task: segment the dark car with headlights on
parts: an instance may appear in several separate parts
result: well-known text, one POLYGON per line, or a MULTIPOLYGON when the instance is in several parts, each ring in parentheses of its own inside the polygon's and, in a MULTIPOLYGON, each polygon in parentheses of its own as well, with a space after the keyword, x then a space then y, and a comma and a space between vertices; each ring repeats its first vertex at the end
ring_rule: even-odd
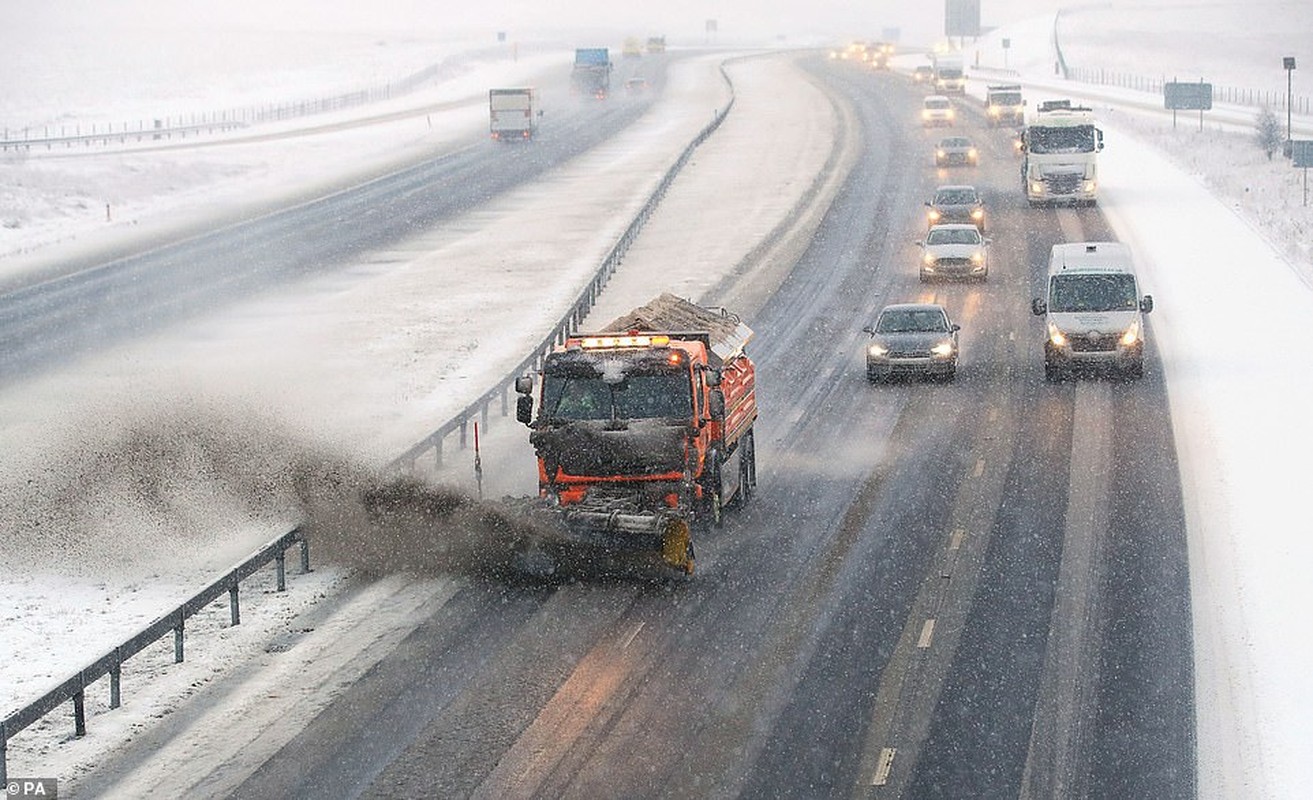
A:
POLYGON ((916 242, 922 249, 919 273, 920 281, 925 282, 938 278, 955 278, 985 281, 988 275, 988 247, 991 241, 983 236, 973 224, 951 223, 932 226, 924 239, 916 242))
POLYGON ((880 313, 874 325, 862 329, 872 337, 866 347, 866 375, 873 382, 901 375, 923 375, 927 377, 939 377, 950 381, 955 378, 958 356, 958 325, 952 323, 944 307, 938 304, 905 303, 886 306, 880 313))
POLYGON ((970 166, 977 166, 979 159, 978 149, 969 138, 960 136, 942 138, 935 147, 935 166, 940 167, 957 165, 970 166))
POLYGON ((975 187, 971 185, 944 185, 937 188, 931 201, 927 202, 927 225, 932 226, 944 223, 965 223, 974 224, 983 234, 986 227, 986 217, 983 199, 975 187))

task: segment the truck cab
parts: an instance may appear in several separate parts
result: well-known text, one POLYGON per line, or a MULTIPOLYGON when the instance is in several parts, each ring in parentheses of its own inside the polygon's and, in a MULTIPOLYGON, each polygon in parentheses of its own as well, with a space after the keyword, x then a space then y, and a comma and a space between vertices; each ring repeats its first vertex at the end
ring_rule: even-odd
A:
POLYGON ((1067 203, 1093 205, 1097 200, 1098 182, 1097 155, 1103 148, 1103 131, 1097 127, 1092 108, 1074 106, 1067 100, 1042 102, 1029 125, 1023 131, 1021 145, 1023 157, 1021 171, 1024 192, 1030 205, 1067 203))
POLYGON ((992 127, 1007 125, 1016 127, 1024 125, 1026 102, 1022 95, 1021 85, 1016 84, 992 85, 987 87, 985 102, 988 124, 992 127))

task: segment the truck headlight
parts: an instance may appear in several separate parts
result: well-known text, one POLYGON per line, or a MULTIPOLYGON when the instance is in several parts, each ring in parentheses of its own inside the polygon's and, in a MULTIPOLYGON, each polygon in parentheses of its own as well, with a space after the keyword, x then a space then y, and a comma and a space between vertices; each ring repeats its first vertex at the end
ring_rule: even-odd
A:
POLYGON ((1050 342, 1057 347, 1066 347, 1068 343, 1067 336, 1055 325, 1050 322, 1048 326, 1050 342))
POLYGON ((979 221, 983 219, 984 213, 983 209, 978 208, 973 210, 970 215, 972 220, 979 221))
POLYGON ((1122 336, 1119 343, 1124 347, 1129 347, 1138 343, 1140 339, 1140 324, 1138 320, 1131 323, 1122 336))
POLYGON ((953 353, 953 346, 951 341, 944 341, 939 343, 932 348, 932 352, 936 357, 943 358, 950 357, 953 353))
POLYGON ((938 210, 932 209, 928 211, 927 216, 930 223, 933 224, 937 223, 941 219, 941 214, 938 210))
POLYGON ((1086 180, 1083 184, 1083 191, 1093 193, 1096 189, 1096 181, 1092 180, 1086 180))
POLYGON ((1044 187, 1042 182, 1031 182, 1030 186, 1032 194, 1042 194, 1044 191, 1044 187))

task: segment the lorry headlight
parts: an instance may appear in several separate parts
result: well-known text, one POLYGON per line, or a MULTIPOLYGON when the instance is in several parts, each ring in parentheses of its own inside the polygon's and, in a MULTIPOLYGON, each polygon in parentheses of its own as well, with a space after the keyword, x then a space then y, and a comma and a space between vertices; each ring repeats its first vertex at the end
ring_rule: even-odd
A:
POLYGON ((1083 186, 1083 190, 1086 192, 1094 192, 1096 189, 1096 181, 1092 180, 1085 180, 1083 186))
POLYGON ((970 215, 973 220, 976 221, 983 219, 984 215, 983 209, 974 209, 970 215))
POLYGON ((1049 331, 1049 337, 1052 344, 1057 347, 1066 347, 1068 343, 1067 338, 1063 332, 1053 324, 1051 322, 1048 327, 1049 331))
POLYGON ((940 212, 938 210, 930 209, 927 214, 928 219, 931 224, 935 224, 940 220, 941 216, 940 212))
POLYGON ((1042 194, 1044 191, 1044 185, 1040 182, 1031 182, 1030 186, 1032 194, 1042 194))
POLYGON ((950 357, 953 353, 953 346, 951 341, 943 341, 933 347, 932 352, 936 357, 943 358, 950 357))
POLYGON ((1120 340, 1120 344, 1124 347, 1129 347, 1138 343, 1140 339, 1140 322, 1134 321, 1125 331, 1120 340))

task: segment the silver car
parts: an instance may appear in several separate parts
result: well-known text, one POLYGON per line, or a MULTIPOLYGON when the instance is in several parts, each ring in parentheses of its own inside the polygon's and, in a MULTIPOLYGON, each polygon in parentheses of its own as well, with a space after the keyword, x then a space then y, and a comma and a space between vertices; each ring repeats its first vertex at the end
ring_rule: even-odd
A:
POLYGON ((969 138, 960 136, 942 138, 938 143, 935 150, 935 166, 939 167, 956 165, 977 166, 979 162, 979 155, 978 150, 969 138))
POLYGON ((985 282, 988 275, 988 247, 991 241, 983 236, 974 224, 951 223, 931 226, 924 239, 916 242, 922 249, 919 272, 920 281, 925 282, 935 279, 960 278, 985 282))
POLYGON ((936 304, 907 304, 887 305, 880 313, 874 325, 862 329, 872 337, 866 348, 866 375, 872 383, 898 375, 923 375, 927 377, 939 377, 950 381, 955 378, 958 356, 958 325, 952 322, 943 306, 936 304))

